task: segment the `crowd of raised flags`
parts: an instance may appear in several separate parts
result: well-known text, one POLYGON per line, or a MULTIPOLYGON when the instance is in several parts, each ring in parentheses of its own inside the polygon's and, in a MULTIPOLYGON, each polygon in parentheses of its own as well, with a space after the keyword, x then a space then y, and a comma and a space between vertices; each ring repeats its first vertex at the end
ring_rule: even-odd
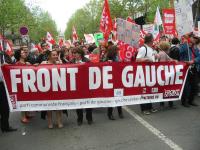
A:
MULTIPOLYGON (((174 2, 175 4, 175 8, 165 9, 163 11, 163 20, 162 17, 159 7, 157 7, 155 16, 154 21, 152 24, 146 24, 141 27, 139 45, 142 46, 144 42, 144 36, 148 33, 152 33, 154 37, 155 42, 159 42, 160 37, 164 35, 170 37, 174 36, 178 37, 178 33, 176 30, 176 24, 179 24, 179 22, 174 23, 176 18, 177 22, 180 18, 175 17, 175 11, 179 9, 180 5, 181 6, 189 5, 190 6, 195 2, 193 1, 184 0, 183 2, 174 2), (172 17, 173 22, 173 26, 168 26, 168 22, 165 21, 165 18, 169 19, 171 17, 166 17, 167 15, 174 15, 174 19, 173 16, 172 17), (170 35, 168 30, 167 29, 171 30, 172 34, 170 35), (162 28, 162 30, 159 29, 162 28)), ((120 44, 125 41, 118 41, 117 38, 117 23, 116 18, 111 18, 109 5, 108 0, 104 0, 104 2, 102 14, 100 21, 100 32, 103 33, 104 39, 104 41, 108 41, 119 42, 120 44)), ((63 38, 58 39, 58 42, 57 42, 60 47, 65 46, 69 47, 73 45, 74 42, 81 41, 81 40, 78 35, 76 30, 75 25, 73 25, 72 30, 72 40, 66 40, 63 38)), ((5 51, 8 55, 12 55, 12 46, 11 42, 10 42, 1 36, 0 39, 0 51, 5 51)), ((85 41, 85 43, 90 44, 94 42, 97 42, 94 34, 92 33, 84 33, 85 41)), ((48 45, 49 45, 50 49, 52 49, 52 45, 56 44, 56 42, 51 34, 47 30, 47 34, 45 40, 48 45)), ((128 16, 126 20, 134 24, 136 24, 133 18, 132 18, 128 16)), ((198 29, 193 27, 193 30, 195 34, 199 34, 198 29)), ((41 50, 40 45, 41 44, 37 44, 34 48, 38 48, 38 50, 41 50)), ((96 43, 97 47, 99 45, 96 43)), ((186 12, 189 13, 190 15, 190 12, 186 12)), ((125 44, 127 44, 126 41, 125 44)))
MULTIPOLYGON (((57 52, 61 54, 63 52, 64 57, 66 52, 71 57, 74 52, 74 47, 80 47, 84 51, 86 55, 89 54, 88 58, 89 58, 91 62, 96 62, 103 61, 104 54, 109 51, 107 51, 110 43, 112 46, 113 44, 118 45, 119 49, 119 61, 133 61, 133 57, 135 57, 139 48, 144 45, 144 37, 149 33, 153 34, 154 38, 154 43, 158 46, 161 40, 165 42, 164 46, 169 45, 170 38, 177 36, 181 36, 183 35, 178 35, 179 31, 175 32, 174 28, 172 33, 168 38, 165 34, 165 30, 166 28, 163 22, 158 6, 155 16, 154 23, 145 25, 138 31, 132 32, 133 40, 137 40, 139 42, 135 45, 131 45, 131 43, 126 43, 126 40, 122 41, 118 40, 118 33, 119 35, 118 27, 119 27, 118 23, 118 19, 111 20, 110 10, 108 0, 105 0, 104 3, 101 20, 100 21, 100 29, 101 33, 97 33, 91 34, 84 33, 85 40, 83 41, 79 39, 75 26, 73 26, 72 31, 72 40, 66 40, 63 38, 58 39, 57 45, 51 33, 47 32, 47 36, 43 39, 41 44, 37 44, 31 43, 31 49, 35 49, 42 55, 44 54, 42 46, 48 45, 47 50, 51 51, 56 49, 57 52), (164 30, 162 32, 159 30, 161 25, 164 30), (136 34, 139 34, 138 39, 136 39, 136 34), (97 54, 93 53, 97 51, 97 54), (164 40, 161 38, 165 38, 164 40), (90 51, 90 47, 92 50, 90 51)), ((13 57, 14 51, 12 46, 8 40, 3 37, 0 37, 0 51, 4 51, 8 55, 13 57)), ((138 26, 135 22, 131 17, 127 17, 126 20, 120 20, 126 22, 132 27, 138 28, 138 26)), ((70 63, 73 58, 69 58, 71 59, 67 61, 65 57, 66 63, 70 63)), ((175 23, 173 22, 171 26, 175 28, 175 23)), ((176 20, 174 16, 168 18, 176 20)), ((186 4, 186 0, 185 1, 184 5, 186 4)), ((179 2, 174 2, 177 3, 179 2)))

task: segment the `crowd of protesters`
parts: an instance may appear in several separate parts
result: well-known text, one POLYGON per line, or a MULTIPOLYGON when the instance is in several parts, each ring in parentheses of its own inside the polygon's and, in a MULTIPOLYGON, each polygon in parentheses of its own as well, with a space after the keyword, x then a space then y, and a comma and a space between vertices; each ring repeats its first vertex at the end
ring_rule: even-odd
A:
MULTIPOLYGON (((165 62, 172 61, 177 62, 182 61, 186 63, 191 66, 187 77, 181 101, 184 107, 199 106, 193 101, 198 91, 198 84, 200 68, 200 38, 191 33, 192 34, 185 35, 181 40, 175 37, 171 39, 166 36, 162 36, 159 43, 155 43, 154 39, 152 34, 147 34, 144 38, 144 44, 137 50, 137 55, 133 55, 134 59, 131 59, 137 62, 165 62)), ((47 43, 41 43, 41 50, 35 49, 30 49, 25 45, 21 46, 18 50, 15 51, 13 57, 5 54, 1 54, 1 58, 4 58, 6 64, 34 65, 47 64, 72 64, 85 63, 90 62, 89 54, 98 54, 100 62, 110 61, 113 62, 120 62, 119 52, 119 48, 112 42, 99 41, 99 48, 94 44, 82 44, 78 42, 74 43, 73 47, 68 48, 65 46, 60 47, 57 45, 53 45, 52 49, 50 50, 47 43)), ((2 77, 0 77, 0 94, 1 92, 0 102, 1 128, 2 132, 6 132, 17 131, 13 128, 9 125, 9 109, 4 85, 2 81, 2 77)), ((53 111, 41 112, 41 116, 44 120, 47 115, 48 127, 50 129, 54 128, 53 123, 52 117, 52 113, 56 112, 56 116, 57 124, 58 128, 63 128, 62 117, 63 112, 68 116, 67 110, 62 111, 58 111, 53 111)), ((158 111, 154 108, 152 103, 147 104, 141 104, 141 110, 144 115, 149 115, 158 111)), ((31 117, 33 117, 32 112, 21 112, 21 123, 29 123, 31 117)), ((77 124, 80 126, 83 122, 83 117, 84 109, 76 109, 77 117, 77 124)), ((89 109, 85 109, 86 113, 86 118, 89 125, 93 124, 92 108, 87 108, 89 109)), ((113 113, 113 108, 108 108, 107 115, 109 120, 115 120, 113 113)), ((119 118, 124 118, 122 107, 117 107, 119 118)), ((173 102, 171 100, 169 103, 169 108, 176 108, 173 102)), ((164 107, 164 102, 160 103, 160 108, 163 109, 164 107)))

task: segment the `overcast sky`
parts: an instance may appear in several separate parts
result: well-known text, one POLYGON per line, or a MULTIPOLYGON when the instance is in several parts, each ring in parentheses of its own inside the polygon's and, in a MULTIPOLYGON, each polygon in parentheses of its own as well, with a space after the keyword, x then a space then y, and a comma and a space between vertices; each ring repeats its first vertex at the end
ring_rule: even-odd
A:
POLYGON ((30 2, 41 7, 43 9, 49 12, 54 20, 55 20, 58 28, 58 30, 60 30, 64 32, 65 28, 66 28, 66 24, 73 13, 78 9, 82 7, 91 0, 26 0, 27 3, 31 3, 30 2))

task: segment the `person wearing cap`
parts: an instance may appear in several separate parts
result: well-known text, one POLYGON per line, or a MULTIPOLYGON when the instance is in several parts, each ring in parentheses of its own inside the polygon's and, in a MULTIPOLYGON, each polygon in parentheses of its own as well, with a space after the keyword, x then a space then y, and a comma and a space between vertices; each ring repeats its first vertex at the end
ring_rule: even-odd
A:
POLYGON ((190 65, 191 65, 191 67, 188 73, 187 79, 186 80, 184 89, 183 94, 181 99, 183 107, 198 106, 194 101, 194 98, 197 93, 198 89, 198 73, 200 70, 200 54, 199 50, 196 46, 196 44, 198 37, 197 37, 192 33, 190 34, 185 36, 186 39, 184 43, 180 45, 180 61, 183 61, 190 65))

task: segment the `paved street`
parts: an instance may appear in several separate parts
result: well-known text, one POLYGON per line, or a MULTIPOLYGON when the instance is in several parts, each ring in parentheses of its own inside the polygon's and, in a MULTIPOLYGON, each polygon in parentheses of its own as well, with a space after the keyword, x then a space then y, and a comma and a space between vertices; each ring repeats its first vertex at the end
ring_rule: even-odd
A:
MULTIPOLYGON (((65 127, 62 129, 55 129, 51 130, 47 128, 47 121, 41 120, 39 112, 31 121, 31 123, 25 126, 20 123, 20 113, 13 113, 11 116, 11 125, 18 128, 18 132, 4 134, 0 133, 0 150, 73 150, 147 150, 171 150, 174 146, 174 149, 195 150, 200 150, 200 107, 195 107, 185 108, 180 106, 180 102, 176 102, 177 109, 169 110, 167 108, 149 116, 143 116, 140 112, 139 106, 128 106, 129 113, 124 110, 125 119, 119 119, 117 116, 117 112, 115 109, 114 114, 117 120, 113 121, 108 120, 106 114, 106 109, 96 109, 93 114, 94 120, 94 124, 90 126, 85 120, 83 125, 79 127, 76 123, 76 116, 75 111, 69 111, 69 116, 68 118, 64 116, 64 123, 65 127), (23 131, 27 134, 22 135, 23 131)), ((160 105, 156 105, 157 108, 160 105)))

